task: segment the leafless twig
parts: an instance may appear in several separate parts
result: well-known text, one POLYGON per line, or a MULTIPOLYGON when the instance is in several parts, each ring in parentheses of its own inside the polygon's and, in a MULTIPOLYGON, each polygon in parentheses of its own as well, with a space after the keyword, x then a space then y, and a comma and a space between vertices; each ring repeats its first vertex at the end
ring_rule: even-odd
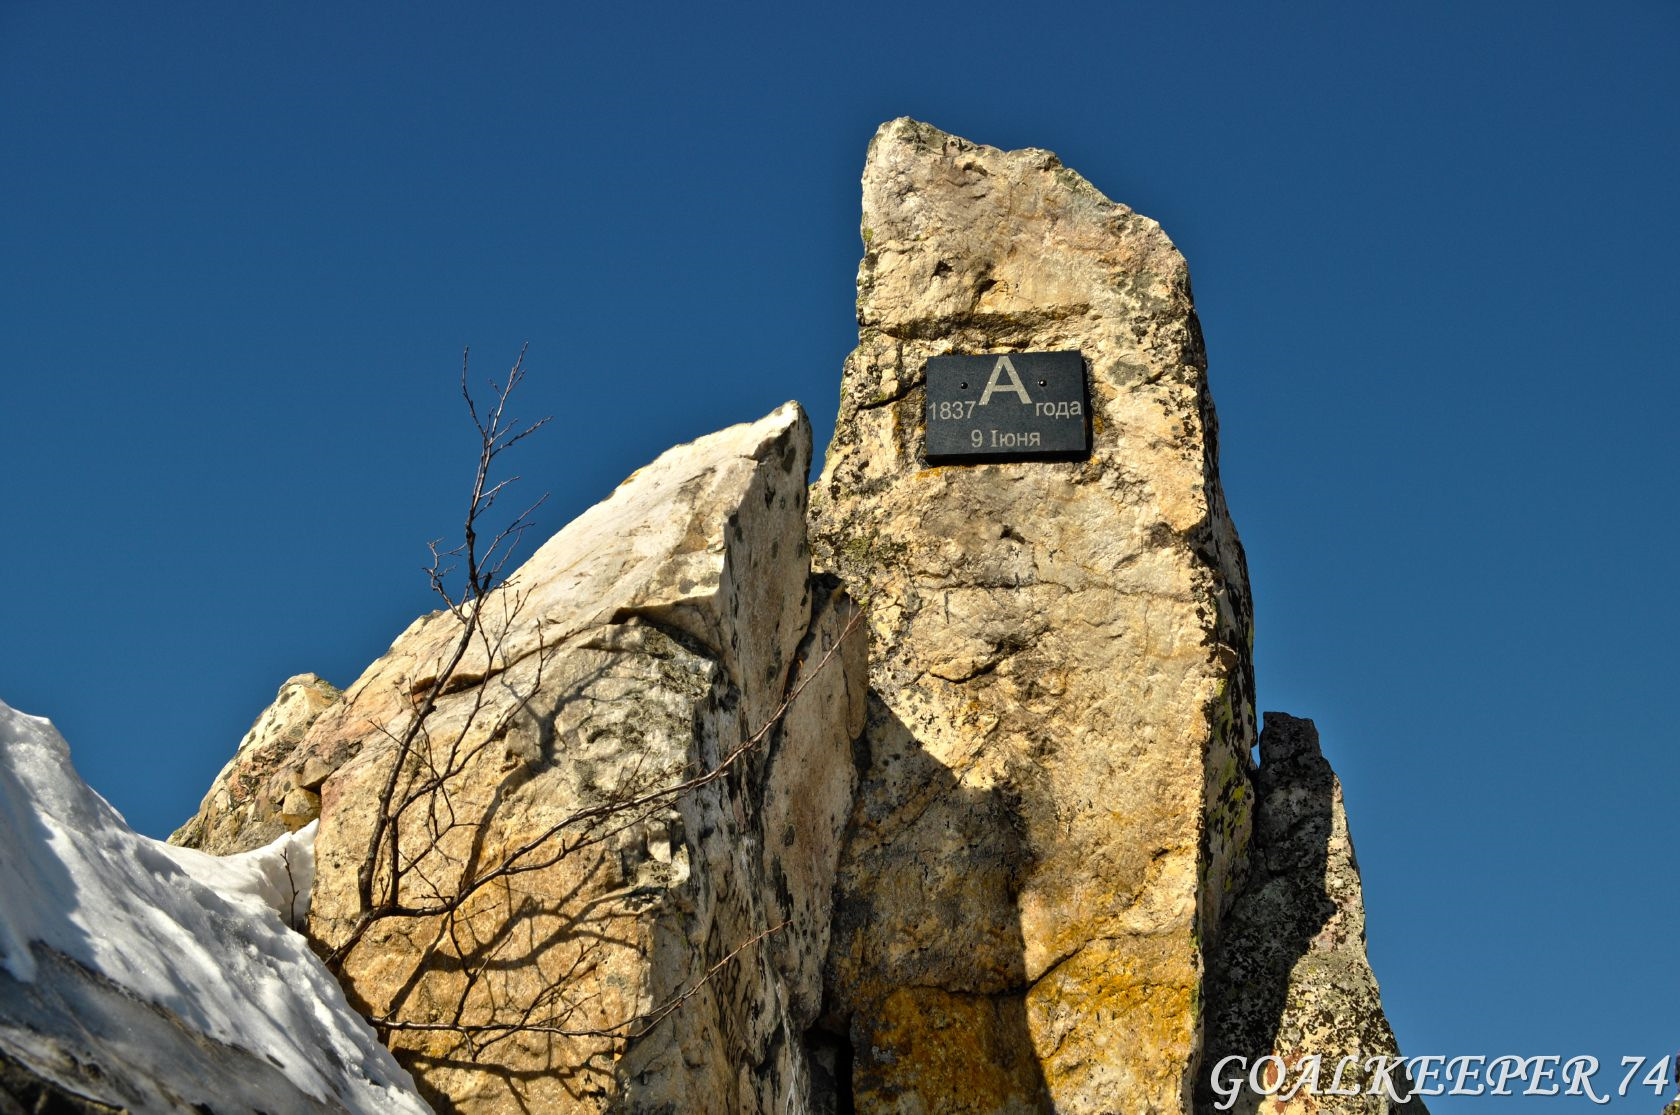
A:
POLYGON ((551 647, 538 621, 535 650, 520 648, 535 664, 517 683, 506 678, 509 635, 528 603, 502 576, 543 501, 539 499, 492 532, 486 517, 518 476, 497 477, 501 456, 549 422, 520 423, 510 413, 510 399, 525 377, 524 348, 503 383, 493 383, 488 407, 474 398, 464 353, 460 388, 480 444, 459 545, 430 544, 429 582, 459 626, 426 676, 405 680, 407 711, 398 723, 380 730, 385 742, 373 821, 356 875, 357 913, 335 929, 326 962, 343 976, 353 953, 377 925, 406 937, 420 954, 407 985, 371 1019, 385 1033, 454 1034, 475 1060, 489 1048, 517 1035, 619 1043, 645 1036, 747 953, 789 925, 788 920, 752 933, 663 1001, 623 1019, 600 1021, 606 1009, 587 979, 611 937, 603 925, 613 917, 592 878, 608 841, 669 813, 677 803, 741 769, 746 758, 763 747, 810 684, 825 672, 861 625, 862 611, 853 611, 838 638, 811 662, 796 663, 779 703, 707 768, 650 787, 639 771, 618 790, 573 810, 510 847, 487 848, 483 804, 460 799, 461 780, 493 743, 507 737, 539 691, 551 647), (572 863, 561 893, 542 894, 542 918, 563 923, 552 938, 527 945, 530 955, 562 958, 543 991, 523 1001, 508 1001, 495 974, 508 965, 509 927, 537 925, 532 894, 515 891, 514 879, 572 863), (427 1018, 405 1014, 403 1001, 436 957, 455 976, 458 998, 427 1018), (496 901, 506 905, 488 939, 476 919, 496 901))

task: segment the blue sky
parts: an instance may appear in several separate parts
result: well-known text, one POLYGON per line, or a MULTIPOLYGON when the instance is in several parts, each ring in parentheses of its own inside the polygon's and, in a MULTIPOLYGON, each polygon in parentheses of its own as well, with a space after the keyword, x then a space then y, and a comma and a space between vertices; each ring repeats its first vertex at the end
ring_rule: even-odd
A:
MULTIPOLYGON (((1672 427, 1679 413, 1680 5, 1662 2, 1005 6, 648 6, 619 14, 555 5, 101 4, 9 0, 0 6, 0 325, 4 330, 0 511, 9 533, 0 699, 59 724, 84 775, 143 831, 163 835, 183 819, 284 677, 310 669, 345 685, 429 602, 424 543, 457 530, 473 449, 454 388, 463 345, 488 376, 530 342, 526 413, 556 418, 518 464, 552 531, 665 447, 799 398, 826 441, 850 345, 862 153, 881 120, 910 114, 984 144, 1049 147, 1110 195, 1159 220, 1190 261, 1222 423, 1224 480, 1255 580, 1260 704, 1316 719, 1345 787, 1367 890, 1372 958, 1403 1047, 1414 1054, 1597 1054, 1613 1089, 1622 1055, 1660 1056, 1678 1045, 1673 848, 1676 498, 1672 427)), ((1526 1107, 1597 1111, 1582 1099, 1437 1099, 1437 1114, 1526 1107)), ((1656 1111, 1648 1090, 1609 1109, 1656 1111)))

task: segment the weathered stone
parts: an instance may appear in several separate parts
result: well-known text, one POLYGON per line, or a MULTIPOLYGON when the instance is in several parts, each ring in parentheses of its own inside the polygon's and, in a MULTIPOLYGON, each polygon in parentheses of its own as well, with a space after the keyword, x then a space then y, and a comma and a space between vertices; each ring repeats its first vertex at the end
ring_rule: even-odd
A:
POLYGON ((289 774, 278 776, 316 719, 340 699, 340 691, 317 676, 309 672, 289 678, 280 688, 274 702, 262 712, 212 784, 195 816, 169 836, 170 843, 218 854, 241 852, 264 846, 287 831, 294 831, 316 817, 315 805, 306 798, 290 794, 296 784, 289 774))
POLYGON ((316 756, 311 755, 297 771, 295 784, 298 788, 318 792, 319 788, 331 774, 334 768, 316 756))
MULTIPOLYGON (((1209 965, 1206 1069, 1210 1072, 1230 1056, 1248 1067, 1273 1054, 1288 1067, 1284 1087, 1305 1075, 1305 1058, 1318 1054, 1324 1067, 1323 1090, 1315 1096, 1304 1089, 1292 1098, 1262 1097, 1245 1088, 1229 1109, 1242 1115, 1387 1115, 1391 1112, 1425 1115, 1422 1099, 1396 1104, 1380 1085, 1372 1095, 1368 1059, 1398 1056, 1397 1042, 1382 1010, 1377 983, 1367 960, 1362 889, 1339 782, 1321 752, 1313 722, 1268 711, 1260 743, 1262 761, 1255 777, 1256 805, 1248 882, 1232 909, 1209 965), (1358 1086, 1361 1095, 1327 1095, 1335 1065, 1353 1057, 1342 1087, 1358 1086)), ((1204 1110, 1216 1100, 1205 1072, 1199 1089, 1204 1110)), ((1399 1078, 1393 1094, 1403 1100, 1409 1095, 1399 1078)))
POLYGON ((1245 562, 1218 483, 1215 421, 1185 263, 1155 223, 1110 200, 1044 150, 999 152, 902 118, 877 131, 864 172, 863 257, 858 276, 859 345, 846 362, 839 419, 812 505, 815 558, 867 606, 872 636, 866 768, 843 857, 826 1024, 849 1040, 857 1111, 1146 1113, 1188 1110, 1200 1043, 1201 942, 1216 934, 1249 835, 1248 755, 1254 739, 1245 562), (923 467, 925 359, 940 354, 1080 350, 1088 365, 1093 444, 1088 460, 923 467))
POLYGON ((289 829, 294 830, 303 826, 319 816, 320 801, 318 793, 298 787, 292 787, 283 797, 278 810, 279 820, 289 829))
MULTIPOLYGON (((792 404, 756 424, 734 427, 666 453, 550 540, 479 608, 483 629, 453 673, 445 669, 464 622, 450 611, 416 621, 315 726, 292 762, 304 781, 315 760, 337 769, 324 783, 311 933, 328 949, 346 945, 369 901, 359 884, 400 740, 421 701, 437 699, 397 788, 437 775, 438 793, 418 793, 402 818, 399 900, 432 914, 378 919, 343 959, 350 993, 389 1027, 391 1045, 439 1107, 458 1112, 690 1111, 777 1112, 802 1108, 809 1083, 802 1035, 818 1013, 836 862, 855 777, 850 747, 864 720, 864 638, 844 638, 855 610, 833 581, 811 578, 804 523, 811 432, 792 404)), ((380 894, 392 879, 387 858, 373 882, 380 894)))

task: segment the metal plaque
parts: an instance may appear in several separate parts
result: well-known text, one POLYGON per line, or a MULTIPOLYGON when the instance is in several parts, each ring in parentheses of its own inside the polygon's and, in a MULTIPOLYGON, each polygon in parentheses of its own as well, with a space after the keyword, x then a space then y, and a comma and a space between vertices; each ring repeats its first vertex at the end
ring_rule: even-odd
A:
POLYGON ((926 428, 925 457, 928 463, 1079 458, 1090 453, 1090 424, 1084 361, 1080 351, 934 356, 926 362, 926 428))

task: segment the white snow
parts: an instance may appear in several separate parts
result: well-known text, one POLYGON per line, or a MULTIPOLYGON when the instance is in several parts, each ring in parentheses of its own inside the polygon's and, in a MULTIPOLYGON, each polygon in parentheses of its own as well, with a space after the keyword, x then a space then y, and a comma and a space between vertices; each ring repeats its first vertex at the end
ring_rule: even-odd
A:
POLYGON ((20 714, 0 701, 0 966, 21 984, 37 979, 37 948, 53 949, 119 985, 135 998, 166 1008, 192 1029, 269 1061, 302 1092, 331 1108, 380 1115, 428 1112, 407 1075, 348 1004, 334 979, 287 922, 298 923, 306 909, 313 872, 313 827, 243 855, 221 858, 172 847, 134 832, 111 806, 81 780, 71 764, 68 747, 48 720, 20 714))
POLYGON ((308 913, 314 874, 314 838, 319 821, 313 821, 296 832, 283 835, 265 847, 242 853, 220 856, 158 842, 155 847, 173 860, 197 881, 225 897, 241 896, 253 899, 280 916, 286 924, 295 928, 301 926, 308 913))

